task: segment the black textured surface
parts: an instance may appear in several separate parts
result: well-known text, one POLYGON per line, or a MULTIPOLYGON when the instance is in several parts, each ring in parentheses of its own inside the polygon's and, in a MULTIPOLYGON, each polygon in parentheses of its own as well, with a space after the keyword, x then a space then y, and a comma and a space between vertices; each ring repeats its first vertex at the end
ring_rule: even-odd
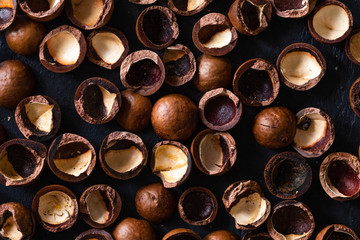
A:
MULTIPOLYGON (((297 92, 281 84, 280 94, 273 104, 289 107, 294 113, 306 107, 317 107, 326 111, 332 117, 336 131, 335 143, 321 158, 307 160, 312 168, 314 178, 309 191, 298 199, 308 205, 314 214, 316 226, 313 238, 326 225, 337 223, 344 224, 352 228, 360 236, 360 205, 358 200, 340 203, 329 198, 322 189, 318 177, 318 173, 321 162, 329 152, 344 151, 357 155, 360 141, 360 120, 351 110, 348 97, 350 86, 360 75, 360 67, 353 64, 346 57, 343 43, 331 46, 318 43, 311 36, 307 27, 307 19, 283 19, 274 14, 269 27, 257 37, 248 37, 240 34, 237 46, 229 55, 234 65, 234 70, 247 59, 258 57, 266 59, 275 64, 278 54, 288 45, 297 42, 305 42, 315 45, 323 54, 327 63, 326 75, 314 89, 304 92, 297 92)), ((217 197, 219 204, 219 212, 214 222, 205 227, 193 227, 183 222, 177 213, 165 224, 153 224, 159 240, 169 230, 179 227, 191 228, 202 236, 214 230, 227 229, 241 236, 244 232, 235 230, 233 218, 225 211, 221 198, 224 191, 231 183, 241 179, 251 179, 259 182, 273 206, 281 200, 273 197, 265 187, 263 176, 263 170, 268 160, 276 153, 288 150, 293 151, 291 147, 274 151, 263 148, 256 143, 251 133, 253 118, 262 108, 245 107, 244 115, 238 125, 230 131, 237 143, 238 151, 238 158, 233 168, 225 176, 213 177, 201 173, 194 165, 189 181, 176 189, 178 196, 191 186, 201 186, 209 188, 217 197)), ((83 121, 75 111, 73 100, 77 86, 84 80, 90 77, 103 77, 112 81, 123 91, 119 76, 119 68, 110 71, 93 64, 86 59, 76 70, 65 74, 56 74, 45 69, 40 63, 37 57, 27 58, 14 54, 7 46, 3 32, 0 32, 0 61, 11 59, 19 59, 30 65, 35 72, 38 80, 34 94, 46 94, 59 103, 62 113, 62 121, 59 133, 69 132, 78 134, 88 139, 98 151, 102 141, 107 134, 122 129, 114 120, 104 125, 90 125, 83 121)), ((122 219, 129 216, 139 218, 134 205, 134 199, 136 192, 141 186, 160 181, 151 171, 148 164, 136 178, 125 181, 115 180, 104 174, 98 161, 95 169, 89 178, 79 183, 67 183, 60 180, 47 167, 35 184, 26 188, 7 188, 0 185, 0 203, 13 201, 22 203, 30 208, 33 196, 41 188, 50 184, 61 184, 70 188, 78 198, 86 188, 95 184, 104 183, 114 187, 119 193, 123 201, 123 208, 117 221, 105 230, 111 232, 116 224, 122 219)), ((145 7, 129 3, 125 0, 116 0, 115 11, 108 25, 120 29, 128 38, 131 52, 145 48, 138 40, 135 33, 136 18, 145 7)), ((177 16, 181 34, 174 44, 180 43, 189 47, 196 57, 200 56, 191 39, 192 26, 202 16, 209 12, 220 12, 226 14, 232 2, 228 0, 216 0, 203 11, 191 17, 177 16)), ((39 224, 34 239, 72 239, 90 227, 79 217, 78 222, 70 229, 56 234, 45 231, 39 224)), ((182 93, 188 96, 197 104, 201 96, 189 81, 184 87, 172 88, 165 84, 151 99, 152 103, 167 93, 182 93)), ((4 125, 11 138, 19 138, 23 137, 17 128, 14 119, 14 111, 0 108, 0 124, 4 125)), ((149 151, 160 140, 150 126, 138 135, 146 142, 149 151)), ((359 28, 360 0, 344 1, 353 13, 355 28, 359 28)), ((46 24, 49 30, 64 24, 71 24, 64 12, 58 18, 46 24)), ((205 125, 200 125, 198 131, 205 129, 205 125)), ((191 140, 184 143, 190 148, 191 140)), ((85 35, 89 35, 90 31, 83 31, 85 35)), ((45 144, 49 146, 50 140, 45 144)))

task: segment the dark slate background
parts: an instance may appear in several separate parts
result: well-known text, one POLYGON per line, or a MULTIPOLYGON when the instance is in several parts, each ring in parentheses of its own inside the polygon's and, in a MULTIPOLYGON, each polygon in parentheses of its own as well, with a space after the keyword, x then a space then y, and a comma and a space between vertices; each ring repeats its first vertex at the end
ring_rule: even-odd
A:
MULTIPOLYGON (((312 240, 322 228, 330 224, 337 223, 344 224, 352 228, 360 236, 360 208, 359 199, 340 203, 331 199, 323 191, 318 178, 319 166, 326 155, 332 152, 343 151, 358 155, 360 122, 350 107, 348 94, 351 85, 359 76, 360 68, 347 59, 344 49, 344 43, 333 45, 325 45, 315 41, 308 32, 307 19, 283 19, 274 14, 269 27, 257 37, 250 37, 239 34, 238 46, 228 55, 234 64, 234 70, 246 60, 257 57, 264 58, 275 64, 278 54, 288 45, 297 42, 305 42, 315 45, 324 55, 327 65, 327 71, 320 83, 314 89, 304 92, 297 92, 281 84, 280 94, 272 105, 288 106, 294 113, 306 107, 317 107, 326 111, 332 117, 336 131, 335 143, 323 157, 308 160, 313 172, 313 180, 310 190, 298 200, 308 204, 314 214, 316 226, 312 240)), ((251 133, 253 118, 262 108, 245 107, 244 115, 238 125, 230 131, 237 143, 238 151, 238 159, 231 171, 223 176, 216 177, 203 174, 194 167, 188 182, 175 189, 178 196, 187 189, 193 186, 201 186, 209 188, 217 197, 219 205, 218 215, 210 225, 202 227, 194 227, 183 222, 177 213, 168 221, 163 224, 153 224, 159 240, 167 232, 175 228, 182 227, 193 229, 203 237, 212 231, 225 228, 241 236, 245 233, 235 229, 233 219, 225 210, 221 200, 223 192, 231 183, 243 179, 251 179, 259 182, 273 206, 282 200, 271 195, 264 184, 263 171, 267 162, 274 154, 284 151, 294 151, 291 147, 273 151, 260 146, 256 143, 251 133)), ((75 111, 73 99, 77 86, 84 80, 90 77, 104 77, 114 82, 120 90, 124 89, 119 78, 119 68, 111 71, 93 64, 86 59, 77 69, 69 73, 58 74, 48 71, 40 64, 38 57, 26 58, 15 54, 9 49, 1 31, 0 36, 0 61, 11 59, 19 59, 30 65, 36 74, 38 80, 34 94, 48 95, 59 103, 62 113, 62 121, 59 134, 69 132, 78 134, 88 139, 98 151, 104 137, 111 132, 123 130, 114 120, 104 125, 90 125, 83 121, 75 111)), ((13 201, 21 203, 30 208, 33 197, 40 188, 52 184, 61 184, 71 189, 78 198, 87 187, 102 183, 110 185, 118 191, 123 201, 123 208, 117 221, 105 230, 111 232, 117 223, 126 217, 139 218, 134 205, 134 198, 137 191, 141 186, 161 181, 151 171, 148 164, 136 178, 126 181, 114 180, 105 174, 98 163, 89 178, 79 183, 68 183, 60 180, 46 167, 45 171, 32 186, 25 188, 9 188, 0 185, 0 203, 13 201)), ((135 32, 135 24, 137 17, 146 7, 129 3, 125 0, 116 0, 115 10, 108 25, 120 29, 128 38, 131 52, 145 48, 137 39, 135 32)), ((195 47, 191 39, 192 28, 196 21, 209 12, 218 12, 226 14, 232 2, 228 0, 216 0, 203 11, 191 17, 177 16, 180 29, 180 37, 174 42, 187 45, 197 58, 201 54, 195 47)), ((46 231, 38 224, 35 239, 72 239, 90 227, 80 218, 70 230, 54 234, 46 231)), ((189 96, 197 105, 201 95, 190 82, 181 87, 173 88, 165 84, 151 99, 152 103, 167 93, 182 93, 189 96)), ((0 108, 0 124, 4 125, 11 138, 23 138, 14 121, 14 111, 0 108)), ((139 134, 146 144, 149 152, 160 139, 150 126, 139 134)), ((344 1, 350 9, 354 17, 354 28, 359 28, 360 0, 344 1)), ((71 24, 64 11, 58 18, 46 24, 49 30, 64 24, 71 24)), ((190 148, 191 140, 184 143, 190 148)), ((83 31, 86 37, 91 31, 83 31)), ((201 124, 198 131, 206 128, 201 124)), ((46 145, 51 145, 49 140, 46 145)))

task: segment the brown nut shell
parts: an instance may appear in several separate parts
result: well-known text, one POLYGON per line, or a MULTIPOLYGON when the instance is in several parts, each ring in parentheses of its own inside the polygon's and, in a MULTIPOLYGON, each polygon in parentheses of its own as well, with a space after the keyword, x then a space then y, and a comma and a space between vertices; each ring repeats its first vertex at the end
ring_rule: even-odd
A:
POLYGON ((275 13, 279 16, 285 18, 301 18, 307 16, 314 8, 317 2, 317 0, 304 0, 306 1, 300 0, 292 0, 291 2, 284 0, 268 0, 272 3, 275 13))
POLYGON ((7 141, 8 139, 8 135, 4 127, 0 124, 0 145, 7 141))
POLYGON ((38 54, 40 44, 42 40, 45 36, 47 32, 45 25, 42 23, 34 21, 29 18, 25 15, 20 15, 16 17, 16 18, 13 24, 5 31, 5 35, 6 41, 10 49, 14 52, 21 55, 25 56, 29 56, 33 55, 38 54))
POLYGON ((273 240, 273 238, 266 232, 258 233, 254 234, 256 233, 248 233, 250 232, 246 233, 242 239, 243 240, 273 240))
POLYGON ((175 45, 167 47, 164 53, 162 58, 165 66, 166 72, 166 77, 165 82, 171 86, 175 87, 183 85, 188 82, 192 79, 196 71, 196 63, 195 58, 193 54, 189 48, 180 44, 175 45))
POLYGON ((54 137, 58 131, 61 123, 61 112, 60 107, 56 101, 49 97, 44 95, 37 95, 35 96, 31 96, 24 99, 17 105, 15 112, 15 121, 19 129, 25 138, 38 141, 45 141, 50 139, 54 137))
POLYGON ((193 79, 193 83, 196 89, 201 92, 206 92, 213 89, 220 88, 227 88, 231 82, 233 77, 232 70, 232 62, 227 57, 223 57, 219 56, 217 57, 204 54, 198 57, 196 61, 197 65, 196 69, 197 69, 193 79))
POLYGON ((86 223, 92 227, 97 228, 104 228, 112 224, 116 220, 120 213, 122 206, 122 202, 120 196, 116 191, 116 190, 107 185, 103 184, 99 184, 90 187, 85 190, 81 196, 79 200, 79 211, 81 216, 86 223))
POLYGON ((100 162, 102 168, 107 175, 116 179, 125 180, 133 178, 138 175, 143 168, 147 164, 148 156, 148 151, 145 144, 139 136, 135 134, 128 132, 123 132, 117 131, 112 133, 111 133, 105 137, 100 148, 99 157, 100 162), (129 154, 134 154, 136 158, 136 162, 133 158, 126 159, 125 166, 119 165, 117 159, 122 158, 126 158, 120 156, 123 154, 126 156, 129 154))
POLYGON ((285 85, 292 89, 299 91, 305 91, 310 89, 316 86, 325 74, 326 68, 326 62, 324 57, 318 49, 312 45, 305 43, 295 43, 286 47, 279 55, 276 64, 280 79, 285 85), (307 60, 309 65, 314 67, 311 69, 304 69, 301 65, 306 63, 307 60), (297 65, 293 63, 297 63, 297 65))
POLYGON ((172 190, 164 187, 161 183, 155 183, 145 186, 141 187, 137 192, 135 198, 135 203, 136 209, 140 216, 147 220, 151 222, 160 223, 165 221, 171 217, 174 213, 176 209, 176 202, 177 200, 172 190))
POLYGON ((325 153, 332 145, 335 139, 335 131, 333 123, 329 115, 320 109, 316 108, 309 107, 301 110, 296 114, 297 119, 297 128, 296 132, 292 146, 295 150, 303 156, 307 158, 311 158, 318 157, 325 153))
POLYGON ((130 2, 135 4, 146 5, 155 3, 157 0, 127 0, 130 2))
POLYGON ((218 230, 211 233, 210 233, 203 238, 203 240, 239 240, 239 237, 233 233, 226 230, 218 230))
POLYGON ((233 50, 236 45, 238 38, 238 36, 235 28, 231 26, 229 19, 225 15, 218 13, 209 13, 201 18, 194 26, 192 34, 192 38, 195 45, 198 49, 205 54, 216 56, 221 56, 225 55, 233 50), (214 41, 214 36, 221 36, 222 41, 214 41))
POLYGON ((252 59, 245 62, 238 68, 234 76, 233 85, 234 92, 240 99, 244 103, 249 106, 265 106, 269 105, 277 98, 280 88, 280 84, 278 74, 275 66, 266 60, 258 58, 252 59))
POLYGON ((87 38, 88 47, 87 56, 89 60, 93 63, 105 68, 112 70, 120 66, 122 62, 129 53, 129 46, 128 41, 125 35, 118 29, 106 26, 92 32, 87 38), (106 55, 107 51, 118 52, 116 57, 118 57, 117 59, 113 59, 107 56, 106 55))
POLYGON ((150 166, 153 173, 161 179, 163 184, 165 188, 173 188, 178 186, 185 182, 188 178, 190 174, 192 166, 191 156, 188 150, 184 145, 179 142, 173 141, 163 141, 157 143, 153 148, 150 162, 150 166), (172 159, 171 162, 178 161, 182 167, 169 165, 169 161, 165 161, 171 156, 167 156, 172 153, 176 153, 177 159, 172 159), (157 164, 157 163, 162 160, 162 162, 157 164), (180 172, 181 174, 177 173, 180 172))
POLYGON ((266 108, 256 115, 252 131, 255 139, 259 144, 263 146, 268 148, 275 149, 281 148, 289 145, 293 140, 295 136, 296 130, 296 117, 290 110, 285 107, 274 107, 266 108))
POLYGON ((313 215, 308 207, 303 203, 293 200, 287 200, 281 202, 274 207, 272 215, 269 218, 267 222, 267 228, 270 235, 274 240, 281 240, 286 238, 286 236, 295 235, 296 239, 302 240, 306 240, 310 238, 313 233, 315 227, 315 223, 313 215))
POLYGON ((163 240, 181 240, 185 239, 190 240, 201 240, 201 238, 197 233, 192 230, 183 228, 176 228, 178 229, 174 229, 167 233, 162 239, 163 240))
POLYGON ((345 49, 347 57, 354 63, 358 65, 360 65, 360 46, 359 42, 360 36, 360 29, 356 29, 355 31, 354 29, 346 40, 345 49))
POLYGON ((218 208, 218 204, 215 196, 209 189, 202 187, 192 187, 183 192, 179 200, 178 204, 178 208, 180 216, 186 223, 197 226, 202 226, 210 224, 215 218, 217 214, 218 208))
POLYGON ((96 154, 95 150, 91 144, 88 140, 78 135, 70 133, 64 133, 53 140, 52 144, 50 145, 47 157, 47 160, 49 167, 54 174, 60 179, 67 182, 78 182, 83 180, 89 176, 93 170, 95 166, 96 160, 96 154))
POLYGON ((264 177, 267 187, 272 194, 279 198, 284 199, 292 199, 297 198, 306 193, 310 186, 312 181, 312 173, 311 168, 304 158, 299 155, 299 154, 291 152, 283 152, 273 156, 268 162, 265 168, 264 173, 264 177))
POLYGON ((74 104, 77 112, 82 119, 88 123, 93 124, 102 124, 106 123, 110 121, 115 117, 118 112, 121 105, 121 95, 119 90, 114 83, 106 79, 97 77, 93 77, 87 79, 80 84, 76 91, 74 98, 74 104))
POLYGON ((144 96, 148 96, 153 94, 158 91, 164 82, 165 78, 165 68, 161 58, 153 51, 145 50, 141 50, 132 53, 125 58, 121 65, 120 71, 120 75, 121 81, 124 87, 131 90, 144 96), (143 77, 146 76, 146 78, 143 77))
POLYGON ((76 197, 71 190, 61 185, 49 185, 39 190, 34 197, 32 204, 32 210, 35 215, 37 222, 39 222, 45 230, 52 232, 59 232, 68 229, 74 225, 78 217, 78 205, 76 197), (56 201, 56 203, 51 203, 51 201, 56 201), (61 210, 62 215, 58 214, 61 210), (61 219, 57 219, 56 216, 59 218, 61 219))
POLYGON ((228 90, 223 88, 217 88, 219 89, 214 89, 207 92, 203 95, 199 102, 199 112, 200 118, 205 125, 209 128, 213 130, 220 131, 225 131, 229 130, 235 126, 240 120, 243 112, 243 107, 238 97, 228 90))
POLYGON ((342 239, 355 240, 359 240, 359 238, 352 229, 344 225, 340 224, 333 224, 324 228, 320 231, 316 237, 316 240, 336 239, 342 239))
POLYGON ((117 225, 113 231, 113 236, 115 240, 156 240, 156 235, 150 223, 145 220, 141 220, 129 217, 124 219, 117 225))
POLYGON ((21 61, 19 60, 7 60, 0 63, 0 107, 15 108, 18 103, 24 98, 28 96, 32 93, 35 86, 36 79, 34 74, 30 67, 21 61))
POLYGON ((63 25, 48 33, 42 41, 39 47, 39 56, 41 64, 50 71, 58 73, 62 73, 72 71, 80 65, 84 59, 87 51, 87 46, 85 38, 81 31, 71 26, 67 25, 63 25))
POLYGON ((85 1, 67 0, 65 6, 65 10, 68 18, 74 25, 78 27, 86 30, 90 30, 97 29, 107 24, 111 17, 114 9, 114 0, 91 0, 85 1))
POLYGON ((341 42, 347 38, 351 32, 353 27, 353 17, 351 12, 347 6, 343 3, 339 1, 335 0, 326 0, 316 7, 309 17, 308 20, 308 27, 311 35, 318 41, 322 43, 329 44, 335 44, 341 42), (337 22, 339 17, 343 18, 347 18, 340 20, 344 23, 348 21, 348 22, 345 26, 341 26, 341 30, 339 26, 335 27, 337 23, 332 24, 332 20, 333 21, 337 22), (330 32, 335 30, 336 33, 330 32), (337 8, 337 10, 334 9, 337 8))
POLYGON ((36 225, 35 218, 32 212, 23 205, 19 203, 11 202, 7 203, 0 204, 0 229, 2 230, 0 233, 0 237, 4 239, 10 239, 14 231, 16 231, 16 234, 21 234, 21 237, 16 239, 23 240, 30 240, 35 233, 36 229, 36 225))
POLYGON ((190 0, 182 1, 184 0, 168 0, 168 4, 169 8, 177 14, 179 15, 186 16, 191 16, 195 14, 200 12, 210 4, 213 0, 205 0, 197 1, 196 4, 190 2, 193 2, 190 0))
POLYGON ((6 0, 1 2, 0 7, 1 16, 0 17, 0 31, 2 31, 9 27, 14 21, 16 17, 17 13, 17 0, 6 0))
POLYGON ((45 161, 47 150, 46 146, 40 143, 31 140, 23 139, 13 139, 3 143, 0 147, 0 158, 2 162, 0 169, 0 183, 6 186, 23 187, 27 186, 31 184, 39 177, 43 170, 45 165, 45 161))
POLYGON ((228 16, 233 26, 241 33, 246 35, 255 36, 267 28, 269 23, 271 19, 272 10, 272 6, 269 0, 235 0, 231 6, 228 13, 228 16))
POLYGON ((121 92, 121 107, 116 117, 116 121, 126 130, 130 132, 139 132, 143 130, 148 126, 151 116, 152 104, 149 98, 141 95, 129 89, 127 89, 121 92))
POLYGON ((153 127, 156 134, 165 139, 183 141, 191 137, 197 128, 199 119, 198 114, 198 110, 196 106, 192 100, 185 96, 180 94, 169 94, 159 99, 154 105, 152 109, 151 118, 151 122, 153 127))
POLYGON ((21 10, 25 13, 31 18, 36 21, 45 22, 46 22, 50 21, 54 19, 61 13, 64 8, 65 4, 65 0, 60 0, 56 2, 52 2, 57 4, 53 5, 50 5, 49 1, 41 0, 42 1, 26 0, 18 0, 21 10))
POLYGON ((320 176, 320 182, 325 192, 333 199, 339 201, 351 200, 359 197, 360 193, 360 163, 359 158, 351 154, 343 152, 330 153, 326 158, 325 158, 320 167, 319 178, 320 176))
POLYGON ((217 132, 210 129, 206 129, 196 135, 192 142, 191 146, 191 150, 192 156, 197 167, 200 171, 208 175, 214 175, 216 176, 224 174, 230 170, 235 163, 237 158, 237 152, 236 143, 233 137, 229 133, 225 132, 217 132), (210 159, 215 156, 221 159, 210 159))
POLYGON ((357 116, 360 117, 360 78, 358 78, 352 85, 350 89, 350 95, 349 93, 350 103, 351 107, 357 116))
POLYGON ((91 239, 100 240, 114 240, 110 234, 104 230, 100 229, 90 229, 82 233, 75 238, 75 240, 87 240, 91 239))

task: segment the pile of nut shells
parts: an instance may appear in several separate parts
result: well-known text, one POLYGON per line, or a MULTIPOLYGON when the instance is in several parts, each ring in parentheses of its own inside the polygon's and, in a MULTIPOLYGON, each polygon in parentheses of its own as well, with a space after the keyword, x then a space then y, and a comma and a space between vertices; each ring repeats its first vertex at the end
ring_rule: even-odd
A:
POLYGON ((356 198, 360 196, 360 151, 358 134, 360 130, 360 78, 356 80, 360 62, 360 31, 356 29, 356 17, 360 12, 357 3, 344 3, 334 0, 237 0, 226 3, 216 0, 2 0, 0 6, 0 238, 14 240, 28 239, 129 240, 198 240, 275 239, 358 240, 360 221, 356 198))

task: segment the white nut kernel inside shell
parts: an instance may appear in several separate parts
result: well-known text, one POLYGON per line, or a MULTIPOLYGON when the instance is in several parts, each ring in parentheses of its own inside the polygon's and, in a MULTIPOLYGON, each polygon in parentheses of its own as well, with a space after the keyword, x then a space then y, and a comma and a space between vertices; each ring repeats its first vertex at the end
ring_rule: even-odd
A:
POLYGON ((102 94, 103 98, 103 103, 105 107, 107 115, 110 113, 114 104, 116 96, 116 93, 111 93, 104 88, 100 86, 98 86, 102 94))
POLYGON ((204 47, 211 48, 221 48, 226 46, 230 43, 232 38, 232 34, 230 28, 228 28, 224 30, 216 33, 210 38, 210 40, 203 44, 204 47))
POLYGON ((99 20, 103 12, 104 7, 103 2, 103 0, 71 0, 72 2, 73 15, 79 22, 86 26, 90 27, 96 24, 99 20))
POLYGON ((178 61, 176 60, 180 59, 186 55, 186 51, 174 48, 168 47, 165 51, 163 57, 163 62, 166 63, 174 61, 178 61))
POLYGON ((104 156, 105 161, 110 168, 117 172, 121 173, 125 173, 130 171, 134 169, 139 166, 142 162, 144 157, 142 153, 137 147, 133 146, 129 147, 131 148, 116 150, 110 150, 105 153, 104 156))
POLYGON ((255 222, 257 221, 265 214, 267 205, 266 206, 266 201, 261 197, 259 193, 253 193, 249 195, 240 199, 240 200, 236 205, 231 208, 230 213, 235 219, 237 223, 237 224, 245 226, 255 222))
POLYGON ((204 3, 204 0, 188 0, 187 7, 187 11, 191 11, 195 10, 201 5, 204 3))
POLYGON ((104 224, 108 221, 110 214, 108 210, 105 202, 99 190, 95 191, 93 191, 88 195, 86 199, 87 209, 90 215, 90 218, 95 222, 99 224, 104 224))
POLYGON ((53 114, 52 110, 54 106, 55 105, 51 105, 42 103, 29 103, 25 104, 25 110, 27 117, 30 121, 36 128, 40 130, 48 133, 51 132, 53 123, 53 114))
POLYGON ((73 201, 70 196, 63 192, 59 191, 52 191, 42 195, 39 199, 38 212, 41 220, 47 223, 52 225, 56 225, 64 223, 70 219, 74 215, 75 209, 75 205, 73 201))
POLYGON ((79 58, 80 54, 80 47, 79 43, 75 37, 74 36, 74 35, 67 31, 63 31, 63 32, 58 33, 53 36, 46 42, 49 53, 53 58, 55 61, 63 65, 72 65, 76 63, 79 58))
POLYGON ((49 7, 50 9, 54 8, 57 4, 61 2, 61 0, 48 0, 49 4, 49 7))
POLYGON ((360 62, 360 32, 351 36, 350 41, 350 50, 351 54, 355 59, 356 61, 360 62))
POLYGON ((298 128, 297 128, 294 140, 294 142, 298 147, 306 149, 306 148, 310 148, 312 147, 321 140, 325 136, 328 124, 326 118, 322 116, 323 115, 316 113, 312 113, 314 114, 308 114, 304 116, 298 120, 298 124, 300 124, 304 119, 306 116, 311 121, 309 127, 305 130, 298 128))
POLYGON ((314 16, 312 21, 315 32, 323 38, 329 40, 333 40, 337 39, 341 37, 346 33, 349 28, 350 23, 348 14, 341 6, 335 5, 328 5, 321 8, 314 16))
POLYGON ((280 65, 280 69, 282 73, 286 80, 294 84, 299 86, 303 85, 307 83, 311 80, 317 77, 321 74, 322 70, 321 66, 313 55, 308 52, 304 51, 294 51, 286 54, 282 59, 280 65))
POLYGON ((220 136, 216 134, 208 134, 200 141, 199 148, 199 152, 200 160, 204 168, 210 173, 215 173, 219 172, 219 171, 223 165, 223 149, 220 142, 220 136))
POLYGON ((17 180, 21 180, 24 178, 18 174, 11 163, 8 158, 8 154, 6 150, 5 150, 1 153, 0 158, 0 173, 4 175, 6 177, 11 179, 15 181, 17 180))
POLYGON ((13 216, 9 216, 3 224, 1 229, 0 230, 0 236, 2 236, 7 239, 14 240, 21 240, 23 236, 23 234, 19 231, 15 222, 13 216))
POLYGON ((79 176, 87 170, 91 162, 92 158, 92 154, 91 150, 89 150, 77 156, 72 158, 56 159, 55 157, 53 161, 56 167, 61 171, 67 174, 77 177, 79 176))
POLYGON ((0 8, 13 8, 13 4, 12 0, 4 0, 0 1, 0 8))
POLYGON ((186 154, 179 147, 172 145, 167 145, 165 144, 158 147, 155 153, 155 164, 154 171, 159 171, 163 175, 165 180, 170 183, 175 183, 183 178, 188 168, 188 159, 186 154))
POLYGON ((92 38, 91 43, 95 51, 100 58, 105 62, 109 64, 113 64, 117 62, 120 58, 125 50, 125 49, 122 42, 119 37, 118 38, 115 34, 108 32, 102 32, 97 34, 92 38))

